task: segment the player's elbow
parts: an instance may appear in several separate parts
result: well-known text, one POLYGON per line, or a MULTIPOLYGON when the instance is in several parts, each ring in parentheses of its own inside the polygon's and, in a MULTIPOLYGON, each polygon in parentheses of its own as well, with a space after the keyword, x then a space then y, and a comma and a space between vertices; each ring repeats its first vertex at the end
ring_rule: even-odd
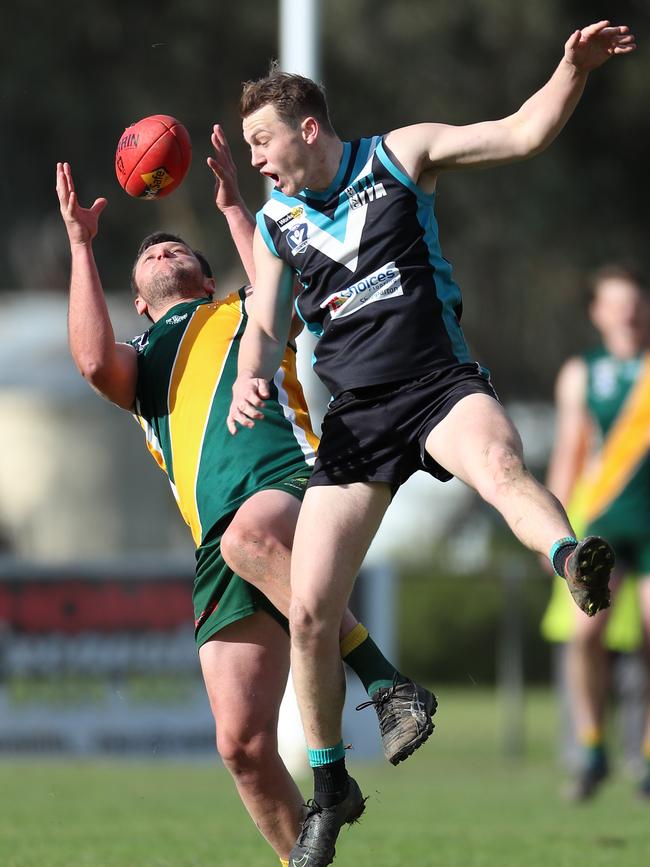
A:
POLYGON ((93 354, 83 353, 73 353, 73 357, 80 374, 90 385, 96 387, 100 380, 104 379, 106 366, 102 360, 93 354))
POLYGON ((130 411, 134 405, 135 397, 135 391, 132 384, 109 365, 93 357, 75 358, 78 369, 84 379, 96 393, 120 407, 130 411))

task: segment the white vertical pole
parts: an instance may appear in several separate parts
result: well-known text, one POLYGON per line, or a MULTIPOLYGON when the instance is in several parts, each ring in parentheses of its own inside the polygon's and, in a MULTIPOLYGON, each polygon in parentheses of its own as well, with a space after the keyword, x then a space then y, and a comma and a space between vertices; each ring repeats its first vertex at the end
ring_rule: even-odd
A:
MULTIPOLYGON (((321 0, 280 0, 280 66, 284 71, 298 74, 320 82, 320 34, 321 0)), ((297 340, 297 365, 298 375, 304 390, 315 432, 319 433, 326 406, 330 396, 313 372, 312 359, 317 339, 305 329, 297 340)))
MULTIPOLYGON (((280 0, 280 16, 279 27, 280 39, 279 54, 280 66, 284 71, 298 74, 318 81, 320 73, 319 54, 319 36, 320 0, 280 0)), ((281 707, 278 728, 278 745, 280 754, 292 776, 299 776, 307 772, 306 747, 298 708, 292 682, 290 677, 281 707)), ((317 396, 319 387, 323 393, 323 388, 313 372, 311 362, 315 341, 313 335, 306 333, 306 328, 298 339, 297 367, 299 378, 303 386, 314 426, 319 429, 324 411, 325 401, 317 396)))
POLYGON ((320 74, 320 0, 280 0, 280 64, 284 71, 296 73, 318 81, 320 74))

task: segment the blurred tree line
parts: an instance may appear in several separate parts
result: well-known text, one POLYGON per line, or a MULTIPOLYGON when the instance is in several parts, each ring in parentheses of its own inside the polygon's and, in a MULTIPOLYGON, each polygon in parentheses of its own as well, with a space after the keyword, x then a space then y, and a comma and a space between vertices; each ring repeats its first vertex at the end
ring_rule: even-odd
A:
MULTIPOLYGON (((649 129, 650 52, 646 49, 650 18, 646 0, 620 0, 616 3, 569 0, 523 3, 518 0, 391 0, 323 0, 322 78, 327 87, 335 126, 344 139, 427 119, 462 124, 509 114, 549 77, 572 30, 605 16, 630 25, 639 38, 639 49, 633 57, 618 58, 591 76, 584 98, 566 130, 548 152, 528 163, 493 170, 446 176, 439 185, 438 206, 443 252, 454 263, 465 300, 464 328, 477 358, 490 367, 503 398, 550 397, 553 377, 564 356, 591 340, 581 301, 585 272, 607 260, 633 261, 650 274, 650 250, 646 240, 645 208, 650 184, 644 161, 649 129)), ((252 209, 258 208, 265 194, 261 179, 251 168, 241 138, 237 104, 242 81, 262 75, 277 52, 277 3, 212 0, 95 0, 91 5, 77 0, 5 0, 1 96, 6 130, 0 142, 3 167, 0 290, 64 290, 67 282, 67 251, 54 190, 55 161, 70 160, 83 205, 104 194, 109 198, 95 251, 107 290, 127 292, 129 268, 140 237, 157 228, 179 231, 208 254, 224 281, 241 279, 224 223, 213 210, 211 174, 205 165, 212 123, 219 120, 229 135, 240 170, 241 187, 252 209), (114 149, 122 130, 133 121, 154 112, 175 115, 186 125, 193 139, 194 162, 187 180, 167 201, 141 202, 129 199, 117 184, 113 170, 114 149)))

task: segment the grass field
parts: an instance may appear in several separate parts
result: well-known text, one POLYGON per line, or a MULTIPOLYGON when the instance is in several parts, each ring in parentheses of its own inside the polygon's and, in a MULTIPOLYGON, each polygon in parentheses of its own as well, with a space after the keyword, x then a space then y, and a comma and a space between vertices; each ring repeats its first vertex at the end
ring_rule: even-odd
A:
MULTIPOLYGON (((562 778, 558 773, 555 756, 555 712, 548 693, 530 693, 526 705, 526 752, 523 760, 505 760, 500 753, 498 706, 492 692, 439 689, 440 707, 437 730, 428 745, 401 767, 355 762, 352 754, 349 763, 369 800, 366 814, 359 825, 342 831, 335 865, 361 867, 599 867, 638 867, 650 863, 650 804, 636 800, 633 782, 618 773, 593 803, 579 806, 565 804, 560 797, 562 778)), ((251 824, 238 801, 226 772, 216 763, 72 761, 4 761, 0 766, 0 867, 238 867, 271 867, 278 864, 251 824)))

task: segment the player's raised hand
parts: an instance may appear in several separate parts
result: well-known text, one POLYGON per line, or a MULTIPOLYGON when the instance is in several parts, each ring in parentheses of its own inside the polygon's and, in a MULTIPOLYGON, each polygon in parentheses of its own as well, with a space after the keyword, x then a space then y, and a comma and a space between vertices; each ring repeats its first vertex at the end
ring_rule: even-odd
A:
POLYGON ((609 21, 604 20, 574 32, 565 44, 565 59, 581 71, 587 72, 600 66, 613 56, 619 54, 626 54, 635 50, 636 46, 635 38, 627 26, 611 26, 609 21))
POLYGON ((79 205, 76 194, 70 166, 68 163, 57 163, 56 182, 56 189, 62 215, 71 245, 90 243, 97 233, 99 217, 108 202, 105 198, 97 198, 90 208, 83 208, 79 205))
POLYGON ((238 432, 237 424, 249 428, 253 428, 256 420, 262 419, 264 416, 261 410, 264 406, 264 400, 270 396, 270 389, 267 381, 260 378, 252 377, 245 373, 240 373, 232 387, 233 396, 226 423, 229 431, 233 436, 238 432))
POLYGON ((229 145, 222 128, 219 124, 214 124, 211 139, 214 151, 214 155, 207 158, 207 163, 213 173, 215 180, 215 202, 218 208, 222 211, 234 206, 241 207, 242 199, 238 184, 236 167, 232 157, 229 145))

